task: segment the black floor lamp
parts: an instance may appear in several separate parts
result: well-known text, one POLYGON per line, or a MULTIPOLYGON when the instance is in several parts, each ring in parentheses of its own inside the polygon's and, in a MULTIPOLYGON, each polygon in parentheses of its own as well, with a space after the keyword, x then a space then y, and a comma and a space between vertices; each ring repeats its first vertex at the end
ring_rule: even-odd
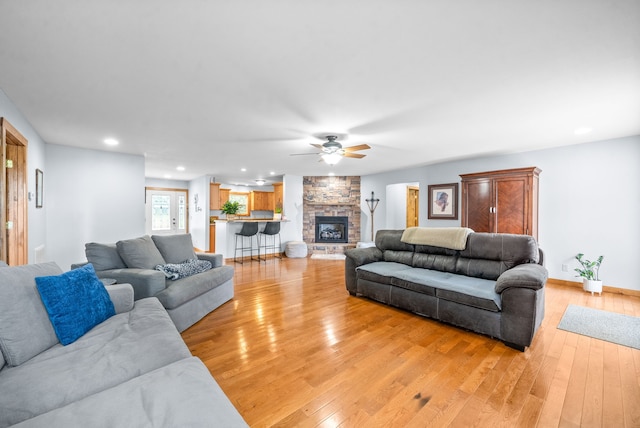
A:
POLYGON ((380 200, 375 198, 374 191, 372 191, 371 194, 371 199, 364 199, 367 203, 370 210, 371 216, 371 240, 373 243, 374 239, 374 212, 377 207, 380 200))

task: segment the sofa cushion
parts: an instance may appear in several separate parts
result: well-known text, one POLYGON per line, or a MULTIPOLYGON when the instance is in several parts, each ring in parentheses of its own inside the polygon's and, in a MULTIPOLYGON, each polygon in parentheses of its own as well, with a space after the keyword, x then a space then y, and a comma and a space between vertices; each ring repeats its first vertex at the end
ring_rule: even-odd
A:
POLYGON ((117 249, 116 244, 108 244, 92 243, 94 242, 85 244, 85 254, 88 262, 93 264, 95 270, 100 271, 112 269, 121 269, 127 267, 125 263, 120 256, 117 249))
POLYGON ((174 427, 248 427, 246 423, 211 375, 205 365, 196 357, 191 357, 170 364, 65 406, 25 421, 18 427, 133 427, 137 426, 174 427))
POLYGON ((428 277, 441 274, 441 272, 417 268, 413 268, 409 269, 403 270, 394 273, 394 275, 391 279, 391 285, 431 296, 435 296, 435 288, 429 284, 428 277))
POLYGON ((167 287, 155 295, 160 301, 166 309, 173 309, 194 298, 195 298, 233 278, 235 268, 225 265, 191 276, 173 281, 169 281, 167 287))
POLYGON ((415 252, 413 256, 412 265, 414 267, 429 269, 454 273, 456 268, 456 263, 458 255, 458 251, 439 247, 420 245, 416 245, 415 252))
POLYGON ((53 262, 46 263, 0 268, 0 347, 8 366, 17 366, 30 359, 58 343, 58 339, 49 318, 36 287, 35 278, 39 276, 54 275, 62 273, 61 269, 53 262))
POLYGON ((460 252, 456 267, 456 273, 469 276, 492 280, 496 280, 503 272, 517 265, 525 263, 537 263, 539 259, 538 247, 534 238, 526 235, 479 233, 469 235, 466 249, 460 252))
POLYGON ((358 280, 362 279, 388 285, 391 284, 391 279, 397 272, 410 269, 412 268, 406 264, 391 262, 374 262, 358 267, 356 270, 358 280))
POLYGON ((436 288, 436 296, 439 298, 482 309, 497 312, 501 310, 501 295, 495 292, 495 281, 461 275, 440 272, 443 276, 428 282, 436 288))
POLYGON ((182 263, 190 259, 195 259, 197 258, 193 247, 191 234, 179 234, 175 235, 166 235, 168 236, 154 235, 151 237, 153 241, 166 263, 177 264, 182 263))
POLYGON ((97 326, 69 346, 58 344, 43 352, 18 367, 5 367, 0 374, 2 389, 0 396, 0 426, 7 426, 74 402, 90 395, 113 387, 143 374, 190 356, 190 352, 167 313, 156 298, 137 300, 132 311, 113 316, 97 326))
POLYGON ((115 314, 114 306, 103 284, 96 275, 92 263, 60 275, 36 277, 35 280, 38 291, 43 302, 60 343, 67 345, 73 342, 97 325, 115 314))
POLYGON ((116 244, 118 252, 128 268, 149 269, 153 269, 158 265, 166 263, 150 236, 146 235, 142 237, 119 241, 116 244))

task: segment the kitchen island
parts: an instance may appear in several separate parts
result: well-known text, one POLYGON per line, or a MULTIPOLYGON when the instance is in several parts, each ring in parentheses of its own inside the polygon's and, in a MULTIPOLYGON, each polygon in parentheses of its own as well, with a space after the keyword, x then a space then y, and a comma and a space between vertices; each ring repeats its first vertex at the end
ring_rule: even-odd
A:
MULTIPOLYGON (((277 220, 270 218, 239 218, 231 220, 223 219, 215 219, 215 245, 216 253, 222 254, 225 260, 234 259, 235 241, 235 234, 241 230, 243 224, 249 222, 255 222, 259 223, 258 230, 258 234, 263 230, 267 222, 281 222, 281 227, 287 227, 283 224, 289 222, 286 220, 277 220)), ((251 238, 255 257, 257 257, 258 250, 257 245, 257 235, 251 238)), ((273 249, 266 253, 273 254, 273 249)), ((283 247, 281 247, 279 252, 283 253, 283 247)), ((242 255, 238 252, 238 258, 242 255)), ((268 237, 269 241, 272 238, 268 237)))

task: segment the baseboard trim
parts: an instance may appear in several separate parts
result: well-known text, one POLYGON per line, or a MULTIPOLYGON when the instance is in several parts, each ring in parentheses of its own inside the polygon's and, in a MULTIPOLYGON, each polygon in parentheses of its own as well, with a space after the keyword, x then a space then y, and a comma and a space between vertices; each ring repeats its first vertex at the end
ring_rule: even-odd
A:
MULTIPOLYGON (((615 287, 607 286, 603 286, 603 292, 619 294, 637 297, 640 297, 640 291, 615 287)), ((552 278, 548 278, 547 282, 556 285, 566 286, 578 288, 582 289, 583 283, 581 282, 564 280, 552 278)))

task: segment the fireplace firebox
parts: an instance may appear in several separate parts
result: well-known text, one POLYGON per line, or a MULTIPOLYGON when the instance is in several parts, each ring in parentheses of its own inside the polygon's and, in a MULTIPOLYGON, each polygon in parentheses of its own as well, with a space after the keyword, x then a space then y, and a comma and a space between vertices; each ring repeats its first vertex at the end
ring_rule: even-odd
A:
POLYGON ((315 243, 348 243, 348 217, 344 216, 316 216, 315 221, 315 243))

